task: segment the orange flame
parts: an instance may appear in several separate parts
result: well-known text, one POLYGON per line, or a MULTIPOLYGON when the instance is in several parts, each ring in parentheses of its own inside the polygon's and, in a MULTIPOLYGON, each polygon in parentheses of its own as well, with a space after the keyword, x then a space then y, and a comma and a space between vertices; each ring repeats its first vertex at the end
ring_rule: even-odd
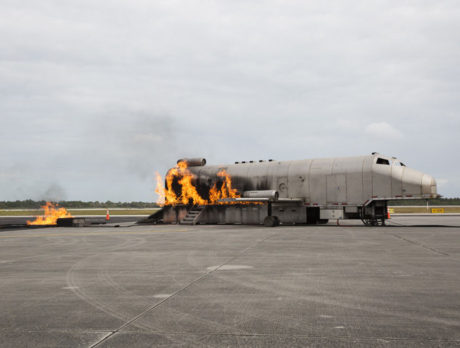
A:
POLYGON ((217 189, 217 184, 214 184, 210 191, 210 204, 224 204, 227 202, 218 202, 218 200, 229 198, 238 198, 242 197, 237 193, 237 190, 232 188, 232 183, 231 178, 227 172, 223 169, 216 175, 224 179, 223 183, 219 191, 218 187, 217 189))
POLYGON ((57 218, 62 218, 73 217, 65 208, 55 208, 58 206, 50 202, 46 202, 46 205, 42 206, 44 210, 44 216, 37 216, 34 221, 27 221, 27 225, 57 225, 57 218))
POLYGON ((163 181, 161 176, 157 171, 156 174, 156 187, 155 191, 158 195, 157 205, 158 203, 160 206, 164 206, 165 204, 165 189, 163 183, 163 181))
POLYGON ((224 170, 219 171, 217 175, 224 179, 220 190, 215 183, 209 191, 209 201, 201 197, 193 183, 194 176, 187 167, 187 162, 179 162, 176 167, 170 169, 166 176, 166 187, 164 187, 162 177, 156 172, 156 178, 157 184, 155 192, 158 194, 159 198, 157 202, 160 206, 167 205, 187 204, 192 203, 196 205, 223 204, 231 204, 235 202, 220 202, 218 201, 227 198, 241 198, 236 189, 232 188, 232 183, 230 175, 224 170), (173 182, 175 178, 181 187, 181 191, 179 196, 177 196, 173 188, 173 182))

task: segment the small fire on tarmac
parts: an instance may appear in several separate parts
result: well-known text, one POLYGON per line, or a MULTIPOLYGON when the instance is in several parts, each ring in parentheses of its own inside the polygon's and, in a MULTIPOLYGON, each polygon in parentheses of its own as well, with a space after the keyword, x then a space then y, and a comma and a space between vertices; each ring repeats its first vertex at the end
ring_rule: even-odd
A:
POLYGON ((51 202, 47 202, 42 208, 44 209, 44 214, 41 216, 37 216, 34 221, 27 221, 27 225, 56 225, 59 218, 69 218, 73 217, 66 209, 62 207, 58 208, 58 204, 54 204, 51 202))

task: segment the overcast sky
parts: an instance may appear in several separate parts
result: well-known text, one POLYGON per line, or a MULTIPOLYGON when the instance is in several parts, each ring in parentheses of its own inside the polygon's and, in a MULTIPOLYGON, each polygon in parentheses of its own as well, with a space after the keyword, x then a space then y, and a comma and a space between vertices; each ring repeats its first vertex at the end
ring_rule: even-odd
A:
POLYGON ((0 0, 0 200, 32 199, 142 201, 154 201, 154 172, 163 173, 182 156, 203 156, 210 164, 273 158, 280 160, 361 155, 376 151, 399 158, 409 166, 433 175, 438 180, 438 192, 449 197, 460 196, 460 1, 265 1, 115 1, 36 1, 0 0))

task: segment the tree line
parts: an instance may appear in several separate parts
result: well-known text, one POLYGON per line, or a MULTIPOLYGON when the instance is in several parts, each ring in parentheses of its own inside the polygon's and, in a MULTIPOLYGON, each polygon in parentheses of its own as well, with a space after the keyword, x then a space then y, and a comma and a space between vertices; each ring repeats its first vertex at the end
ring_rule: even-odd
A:
MULTIPOLYGON (((58 202, 53 202, 63 207, 71 209, 74 208, 78 209, 81 208, 155 208, 159 207, 157 203, 136 201, 131 202, 93 201, 60 201, 58 202)), ((28 199, 30 200, 0 201, 0 209, 39 209, 47 202, 43 200, 36 201, 28 199)), ((460 205, 460 198, 441 198, 437 199, 430 199, 427 203, 431 206, 460 205)), ((426 206, 427 202, 426 200, 396 200, 388 202, 390 206, 426 206)))
MULTIPOLYGON (((156 208, 159 206, 155 203, 151 202, 146 202, 136 201, 132 202, 92 201, 61 201, 52 203, 57 203, 60 206, 71 209, 74 208, 156 208)), ((39 209, 46 204, 46 201, 42 200, 37 201, 29 199, 27 200, 5 201, 0 201, 0 209, 39 209)))

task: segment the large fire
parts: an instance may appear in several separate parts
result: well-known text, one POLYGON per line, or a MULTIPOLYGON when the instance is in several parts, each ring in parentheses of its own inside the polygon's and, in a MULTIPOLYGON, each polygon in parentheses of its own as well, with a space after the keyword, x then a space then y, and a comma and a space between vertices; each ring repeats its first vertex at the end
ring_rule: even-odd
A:
POLYGON ((236 189, 232 188, 232 183, 230 175, 224 170, 219 171, 217 175, 223 181, 219 184, 215 183, 209 190, 209 199, 202 198, 193 183, 193 175, 187 167, 187 163, 182 161, 178 163, 176 167, 170 169, 166 176, 166 187, 164 186, 163 181, 160 175, 156 173, 157 186, 155 192, 159 195, 158 204, 162 206, 166 205, 189 204, 199 205, 220 204, 228 204, 231 202, 226 202, 221 200, 241 197, 238 193, 236 189), (177 194, 173 187, 173 182, 177 182, 180 186, 180 194, 177 194))
POLYGON ((57 218, 67 218, 73 216, 64 208, 57 208, 57 203, 55 206, 52 202, 48 202, 42 207, 44 210, 44 216, 37 216, 34 221, 27 221, 27 225, 57 225, 57 218))

